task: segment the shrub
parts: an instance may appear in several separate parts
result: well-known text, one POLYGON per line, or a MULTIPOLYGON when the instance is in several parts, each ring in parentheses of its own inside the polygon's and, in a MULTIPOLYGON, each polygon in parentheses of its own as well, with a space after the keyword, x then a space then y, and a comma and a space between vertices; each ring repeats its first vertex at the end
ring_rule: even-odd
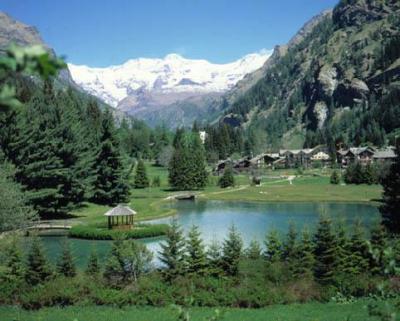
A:
POLYGON ((122 231, 116 230, 110 230, 103 226, 96 226, 90 225, 86 226, 82 225, 72 227, 69 232, 69 237, 76 238, 96 240, 112 240, 118 237, 123 237, 127 239, 136 239, 154 237, 166 235, 168 229, 168 225, 164 224, 138 224, 131 230, 122 231))
POLYGON ((333 184, 339 184, 340 182, 340 176, 338 172, 336 171, 338 170, 334 170, 331 175, 330 178, 330 183, 333 184))
POLYGON ((152 181, 152 187, 160 187, 161 185, 161 181, 159 176, 155 176, 152 181))
POLYGON ((219 178, 218 184, 221 188, 225 188, 227 187, 234 186, 235 184, 233 173, 233 171, 231 167, 227 167, 224 172, 220 179, 219 178))

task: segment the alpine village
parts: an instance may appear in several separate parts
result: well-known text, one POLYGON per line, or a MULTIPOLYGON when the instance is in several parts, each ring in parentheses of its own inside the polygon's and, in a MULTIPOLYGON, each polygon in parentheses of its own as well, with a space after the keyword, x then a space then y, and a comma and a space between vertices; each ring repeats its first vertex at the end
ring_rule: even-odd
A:
POLYGON ((330 9, 315 13, 288 42, 228 64, 215 64, 171 54, 162 59, 137 58, 118 66, 95 68, 69 63, 43 40, 38 30, 8 13, 0 12, 0 321, 151 321, 194 320, 267 321, 329 321, 400 320, 400 0, 340 0, 330 9))

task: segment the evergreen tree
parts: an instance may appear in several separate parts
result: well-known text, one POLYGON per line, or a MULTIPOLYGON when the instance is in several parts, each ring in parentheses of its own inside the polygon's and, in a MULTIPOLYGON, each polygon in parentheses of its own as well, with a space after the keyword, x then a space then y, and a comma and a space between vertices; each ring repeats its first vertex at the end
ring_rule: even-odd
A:
POLYGON ((295 257, 297 244, 297 232, 294 224, 290 222, 286 239, 283 245, 283 258, 285 261, 289 261, 295 257))
POLYGON ((100 266, 97 254, 95 250, 92 250, 90 254, 85 272, 87 275, 92 276, 97 276, 100 272, 100 266))
POLYGON ((219 276, 222 272, 222 260, 221 247, 218 241, 214 239, 211 243, 206 253, 208 264, 208 271, 210 275, 215 276, 219 276))
POLYGON ((330 183, 333 184, 339 184, 340 182, 340 176, 337 170, 333 170, 333 171, 330 177, 330 183))
POLYGON ((161 180, 159 176, 155 176, 153 179, 152 183, 152 187, 160 187, 161 185, 161 180))
POLYGON ((339 222, 336 228, 336 258, 337 256, 336 264, 336 274, 346 274, 350 272, 352 266, 350 253, 351 253, 350 245, 350 241, 347 234, 343 220, 339 222))
POLYGON ((192 135, 192 139, 191 143, 190 148, 191 178, 192 186, 197 189, 206 187, 208 175, 206 168, 206 164, 205 153, 204 147, 197 132, 192 135))
POLYGON ((194 225, 190 230, 188 234, 186 245, 187 259, 187 267, 189 273, 195 273, 200 275, 205 274, 206 270, 206 263, 207 265, 206 257, 205 248, 199 232, 198 227, 194 225))
POLYGON ((242 250, 243 244, 242 240, 234 225, 232 225, 229 230, 228 238, 223 242, 222 253, 222 265, 223 269, 228 275, 233 276, 238 275, 239 269, 239 261, 242 254, 242 250))
POLYGON ((136 170, 134 181, 134 184, 135 188, 144 188, 149 187, 149 180, 147 176, 146 169, 144 162, 141 160, 139 160, 137 165, 136 170))
POLYGON ((4 252, 0 256, 2 264, 4 269, 0 273, 0 280, 4 281, 8 281, 16 285, 16 286, 20 286, 25 276, 25 268, 24 264, 23 255, 20 246, 19 241, 16 237, 12 237, 9 243, 5 248, 4 252))
POLYGON ((46 258, 41 242, 37 236, 32 239, 32 243, 28 254, 27 261, 25 278, 28 284, 35 285, 39 284, 46 281, 51 277, 52 273, 50 266, 46 258))
POLYGON ((350 241, 350 248, 349 246, 350 251, 351 273, 355 274, 359 274, 367 271, 368 267, 368 250, 367 243, 365 237, 363 228, 360 220, 356 220, 352 229, 353 232, 350 241))
POLYGON ((301 239, 298 246, 296 253, 296 263, 297 263, 294 267, 294 275, 299 276, 305 278, 313 278, 313 270, 315 263, 314 250, 314 246, 310 232, 306 228, 302 233, 301 239))
POLYGON ((219 178, 218 184, 221 188, 225 188, 230 187, 235 185, 235 182, 232 168, 229 166, 227 167, 226 167, 223 174, 220 179, 219 178))
POLYGON ((283 251, 281 242, 277 231, 276 230, 272 230, 267 234, 265 242, 265 247, 266 249, 264 255, 269 262, 273 263, 277 262, 281 260, 283 251))
POLYGON ((102 121, 102 127, 99 150, 96 155, 94 164, 95 178, 93 185, 93 192, 92 201, 101 204, 107 204, 111 205, 120 203, 126 201, 129 194, 129 189, 123 174, 123 166, 119 149, 119 145, 114 133, 114 128, 113 119, 110 113, 106 112, 102 121))
POLYGON ((249 245, 245 252, 247 257, 252 260, 256 260, 261 258, 261 252, 262 252, 260 244, 257 240, 252 240, 249 245))
POLYGON ((396 150, 397 156, 395 162, 391 166, 389 172, 386 177, 382 178, 383 194, 383 205, 379 208, 382 215, 382 222, 389 232, 396 233, 400 233, 400 138, 397 143, 396 150))
POLYGON ((166 266, 165 274, 166 280, 171 280, 175 278, 180 275, 183 275, 186 271, 186 260, 185 241, 182 230, 177 221, 173 220, 171 225, 167 233, 165 242, 160 244, 161 250, 159 253, 159 258, 162 263, 166 266))
POLYGON ((172 188, 178 190, 189 190, 193 184, 190 181, 191 176, 190 173, 190 163, 189 165, 190 159, 188 149, 184 147, 179 147, 175 149, 169 164, 169 183, 172 188))
POLYGON ((325 216, 321 216, 314 238, 315 250, 315 256, 316 262, 314 272, 314 274, 317 280, 318 281, 323 284, 328 284, 333 282, 334 278, 334 274, 337 263, 337 258, 335 236, 332 230, 332 223, 330 219, 325 216))
POLYGON ((67 277, 74 277, 76 274, 76 270, 71 251, 69 244, 67 242, 63 242, 62 247, 61 255, 60 256, 57 265, 57 271, 58 273, 67 277))
POLYGON ((369 254, 370 258, 369 262, 369 266, 371 273, 376 274, 380 274, 384 273, 384 261, 385 251, 388 247, 388 243, 386 231, 383 225, 377 223, 371 230, 371 235, 369 245, 369 254))

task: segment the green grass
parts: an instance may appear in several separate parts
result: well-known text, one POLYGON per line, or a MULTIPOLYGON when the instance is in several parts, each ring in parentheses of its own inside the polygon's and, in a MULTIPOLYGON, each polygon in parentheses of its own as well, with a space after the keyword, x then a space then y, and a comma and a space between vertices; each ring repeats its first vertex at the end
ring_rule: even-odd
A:
MULTIPOLYGON (((7 307, 0 307, 0 320, 5 321, 105 321, 173 321, 178 320, 176 311, 170 308, 132 307, 122 308, 122 309, 104 306, 98 306, 94 307, 78 307, 56 308, 48 308, 35 311, 26 311, 19 308, 7 307)), ((343 321, 348 320, 355 321, 380 320, 374 317, 369 317, 366 305, 373 301, 361 300, 348 304, 328 303, 324 304, 320 303, 281 305, 272 306, 268 308, 260 309, 222 309, 224 312, 222 320, 231 321, 332 321, 343 321)), ((190 310, 191 320, 206 320, 213 315, 215 309, 207 308, 195 308, 190 310)), ((379 305, 384 306, 385 302, 380 302, 379 305)))
MULTIPOLYGON (((291 186, 286 178, 280 176, 296 175, 297 171, 293 169, 282 169, 273 171, 269 170, 262 173, 262 186, 251 186, 249 174, 235 175, 236 186, 232 188, 222 189, 217 186, 218 177, 210 176, 208 186, 202 191, 192 191, 204 199, 233 201, 282 202, 367 202, 373 203, 380 199, 382 190, 381 185, 332 185, 329 181, 330 169, 311 169, 296 177, 291 186)), ((154 166, 147 162, 147 172, 151 181, 156 176, 160 176, 161 186, 142 189, 132 189, 129 205, 138 212, 135 221, 140 221, 173 215, 176 211, 165 205, 175 201, 168 198, 180 193, 169 189, 168 182, 168 172, 166 168, 154 166)), ((105 219, 103 215, 110 207, 87 203, 81 208, 72 213, 75 217, 69 221, 74 225, 94 225, 104 223, 105 219)))

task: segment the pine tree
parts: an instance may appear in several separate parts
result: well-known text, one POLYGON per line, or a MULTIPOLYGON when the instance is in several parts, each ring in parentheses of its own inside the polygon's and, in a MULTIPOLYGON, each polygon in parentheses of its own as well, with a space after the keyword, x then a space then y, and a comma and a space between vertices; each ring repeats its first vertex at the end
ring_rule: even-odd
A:
POLYGON ((182 230, 177 221, 173 220, 171 225, 167 233, 165 242, 160 245, 161 249, 159 253, 159 258, 162 263, 166 266, 165 275, 166 279, 170 281, 178 276, 183 275, 186 271, 186 260, 185 241, 182 230))
POLYGON ((135 188, 144 188, 149 187, 149 180, 147 176, 146 169, 144 162, 141 160, 139 160, 137 165, 135 174, 134 183, 135 188))
POLYGON ((24 280, 25 274, 25 268, 24 263, 23 254, 21 250, 19 241, 16 237, 12 237, 11 241, 6 247, 4 251, 1 255, 2 260, 2 264, 5 270, 0 272, 0 280, 5 279, 17 285, 21 285, 22 281, 24 280))
POLYGON ((315 264, 314 249, 314 244, 313 244, 310 232, 306 228, 302 233, 301 239, 298 246, 296 253, 297 258, 296 259, 296 264, 294 268, 294 275, 299 276, 305 278, 313 278, 313 269, 315 264))
POLYGON ((252 260, 257 260, 261 258, 261 252, 262 252, 260 244, 257 240, 252 240, 249 245, 245 252, 247 257, 252 260))
POLYGON ((294 224, 290 222, 288 232, 286 236, 286 239, 283 245, 283 258, 285 261, 289 261, 294 258, 296 253, 297 239, 297 232, 294 224))
POLYGON ((371 235, 369 245, 369 255, 370 259, 369 262, 369 266, 371 273, 376 274, 382 274, 384 271, 384 259, 385 251, 388 247, 388 243, 386 231, 384 226, 380 224, 376 224, 371 230, 371 235))
POLYGON ((235 276, 238 275, 239 269, 239 261, 241 257, 243 244, 242 240, 239 234, 234 225, 232 225, 229 230, 228 238, 224 240, 222 250, 222 266, 225 273, 231 276, 235 276))
POLYGON ((95 180, 93 184, 93 192, 92 201, 101 204, 106 204, 111 205, 120 203, 126 201, 129 194, 129 189, 123 174, 123 167, 118 142, 115 136, 114 129, 113 119, 110 113, 106 112, 102 121, 102 130, 100 140, 100 146, 95 158, 94 166, 95 176, 95 180))
POLYGON ((97 276, 100 272, 100 266, 97 254, 95 250, 92 250, 90 254, 85 272, 87 275, 92 276, 97 276))
POLYGON ((389 232, 396 233, 400 233, 400 138, 397 143, 396 150, 397 156, 395 162, 391 166, 388 175, 382 179, 383 193, 383 205, 379 208, 382 216, 382 222, 389 232))
POLYGON ((52 273, 50 266, 46 258, 41 242, 37 236, 32 239, 32 243, 28 254, 27 261, 25 278, 28 284, 35 285, 39 284, 46 281, 51 277, 52 273))
POLYGON ((205 274, 206 270, 206 257, 205 248, 202 240, 200 237, 200 233, 197 226, 193 225, 188 234, 186 245, 187 259, 187 267, 189 273, 195 273, 200 275, 205 274))
POLYGON ((368 250, 367 243, 365 237, 363 228, 360 220, 356 220, 352 229, 353 232, 350 240, 350 244, 349 248, 350 250, 351 274, 358 274, 366 272, 368 268, 368 250))
POLYGON ((351 266, 352 266, 350 253, 351 253, 350 245, 350 241, 347 234, 345 226, 343 221, 339 221, 339 222, 336 228, 336 258, 337 256, 336 264, 335 273, 339 275, 340 274, 346 274, 351 272, 351 266))
POLYGON ((278 232, 276 230, 272 230, 267 234, 265 242, 265 247, 266 249, 264 255, 269 262, 271 263, 275 263, 280 261, 282 257, 283 250, 282 248, 282 244, 280 240, 278 232))
POLYGON ((222 272, 222 258, 221 247, 218 241, 214 239, 209 246, 206 255, 207 255, 208 267, 208 271, 210 275, 215 276, 219 276, 222 272))
POLYGON ((337 258, 335 236, 332 230, 332 223, 330 219, 325 216, 321 216, 314 238, 315 250, 315 256, 316 262, 314 272, 315 277, 320 283, 325 284, 333 283, 335 270, 337 263, 337 258))
POLYGON ((62 247, 61 254, 57 263, 57 271, 58 273, 67 277, 74 277, 76 274, 76 270, 71 251, 69 244, 65 241, 64 243, 63 241, 62 247))
POLYGON ((333 170, 333 171, 330 178, 330 183, 333 184, 339 184, 340 182, 340 177, 338 172, 336 171, 338 170, 333 170))
POLYGON ((218 182, 218 184, 221 188, 225 188, 230 187, 235 185, 235 184, 232 167, 228 166, 224 171, 223 175, 221 177, 218 182))
POLYGON ((207 183, 208 174, 206 168, 205 152, 204 147, 197 132, 192 135, 192 139, 190 149, 191 161, 190 159, 191 167, 191 181, 194 188, 199 189, 204 188, 207 183))

